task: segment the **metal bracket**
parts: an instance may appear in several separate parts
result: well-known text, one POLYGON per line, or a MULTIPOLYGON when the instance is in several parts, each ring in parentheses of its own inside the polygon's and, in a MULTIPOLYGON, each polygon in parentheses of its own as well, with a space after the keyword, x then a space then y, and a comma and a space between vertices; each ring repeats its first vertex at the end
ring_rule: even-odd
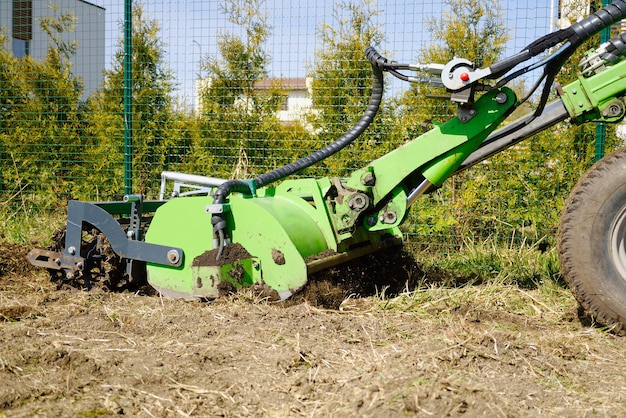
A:
POLYGON ((32 265, 52 270, 64 270, 68 272, 68 277, 70 278, 75 276, 79 272, 83 272, 85 265, 85 259, 79 256, 68 256, 61 253, 51 251, 37 248, 35 248, 28 253, 27 258, 32 265))
MULTIPOLYGON (((81 254, 83 228, 85 224, 90 224, 106 236, 114 252, 121 257, 133 261, 140 261, 174 267, 178 267, 182 265, 185 254, 181 248, 152 244, 136 240, 131 235, 139 236, 141 216, 141 199, 136 196, 129 196, 125 201, 132 216, 130 233, 126 234, 117 221, 111 214, 97 204, 72 200, 68 204, 68 214, 66 226, 65 247, 63 253, 39 249, 32 250, 28 256, 30 262, 34 265, 56 270, 65 270, 72 275, 83 271, 89 262, 88 255, 81 254)), ((132 270, 132 261, 129 265, 132 270)))
POLYGON ((623 102, 620 98, 626 90, 626 78, 622 76, 626 70, 626 60, 617 63, 592 76, 586 78, 582 76, 576 81, 557 90, 573 122, 578 124, 593 121, 617 122, 624 117, 625 110, 623 102))
POLYGON ((326 198, 333 227, 338 237, 345 234, 349 234, 354 230, 356 221, 361 214, 370 207, 371 199, 365 192, 346 187, 340 178, 335 177, 330 179, 331 183, 334 187, 331 188, 326 198))
POLYGON ((129 239, 115 219, 107 212, 95 204, 78 201, 70 201, 68 205, 68 215, 66 235, 66 246, 65 255, 71 246, 80 247, 83 221, 91 224, 106 236, 114 252, 124 258, 171 266, 181 266, 183 258, 183 249, 157 245, 129 239))
POLYGON ((454 58, 444 66, 441 72, 441 80, 444 86, 449 90, 454 92, 465 89, 471 85, 475 84, 480 80, 487 77, 492 74, 490 68, 476 69, 471 61, 461 58, 454 58))
POLYGON ((475 106, 467 104, 463 105, 459 105, 457 110, 457 114, 458 118, 461 123, 466 123, 474 117, 477 113, 475 106))

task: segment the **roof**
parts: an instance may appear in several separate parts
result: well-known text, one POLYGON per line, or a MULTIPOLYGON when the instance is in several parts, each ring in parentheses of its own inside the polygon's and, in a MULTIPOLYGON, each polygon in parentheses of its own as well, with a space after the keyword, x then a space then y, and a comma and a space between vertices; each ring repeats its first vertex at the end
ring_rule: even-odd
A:
POLYGON ((85 3, 92 6, 99 8, 103 10, 106 10, 105 7, 95 4, 90 1, 82 0, 77 0, 83 3, 85 3))

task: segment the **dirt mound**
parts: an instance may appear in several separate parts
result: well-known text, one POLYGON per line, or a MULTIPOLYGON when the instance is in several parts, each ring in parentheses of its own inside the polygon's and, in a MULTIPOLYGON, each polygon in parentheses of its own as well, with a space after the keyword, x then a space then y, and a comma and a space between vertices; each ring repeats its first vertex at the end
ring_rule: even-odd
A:
POLYGON ((376 295, 390 297, 414 290, 419 283, 425 276, 423 271, 413 256, 400 247, 394 247, 373 253, 328 269, 312 274, 307 284, 301 291, 292 297, 293 303, 299 303, 305 301, 314 306, 336 310, 347 297, 367 297, 376 295))

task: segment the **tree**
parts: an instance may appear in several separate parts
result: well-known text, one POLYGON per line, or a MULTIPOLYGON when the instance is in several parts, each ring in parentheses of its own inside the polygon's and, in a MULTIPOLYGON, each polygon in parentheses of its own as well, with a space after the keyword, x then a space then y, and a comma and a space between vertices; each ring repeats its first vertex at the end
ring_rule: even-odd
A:
MULTIPOLYGON (((383 41, 383 34, 374 21, 379 12, 371 0, 363 0, 359 3, 348 1, 338 3, 333 14, 333 23, 323 23, 319 29, 320 48, 316 51, 314 64, 309 74, 312 79, 312 93, 313 111, 310 116, 310 122, 316 133, 315 141, 319 144, 326 144, 335 140, 350 129, 360 118, 367 106, 372 85, 372 68, 365 56, 365 49, 370 46, 377 46, 383 41)), ((365 133, 349 148, 328 159, 323 163, 335 174, 344 173, 348 170, 362 166, 368 161, 389 150, 393 144, 393 135, 391 111, 383 103, 375 120, 365 133)))
MULTIPOLYGON (((142 5, 137 3, 132 12, 133 25, 132 66, 133 88, 133 180, 137 192, 144 194, 155 193, 158 189, 157 183, 160 173, 171 161, 172 149, 176 147, 184 148, 184 144, 178 144, 176 132, 173 128, 174 122, 174 105, 172 97, 174 83, 172 71, 165 64, 165 46, 159 37, 160 27, 158 22, 146 16, 142 5)), ((122 38, 113 57, 112 69, 105 71, 103 86, 89 102, 88 107, 93 117, 88 137, 93 143, 89 150, 89 163, 86 167, 85 176, 89 179, 89 183, 98 185, 100 192, 106 195, 115 195, 123 192, 123 153, 124 119, 123 109, 124 79, 124 47, 122 38)))
MULTIPOLYGON (((281 103, 283 92, 278 83, 271 88, 261 91, 256 85, 268 75, 267 67, 270 61, 269 55, 264 49, 264 45, 271 33, 271 27, 267 22, 267 13, 262 10, 264 0, 225 0, 221 7, 227 21, 243 30, 244 36, 241 37, 228 32, 218 34, 218 45, 219 56, 206 56, 200 66, 207 74, 207 88, 202 90, 201 110, 203 131, 211 137, 196 142, 194 157, 201 161, 211 161, 216 157, 227 167, 236 167, 230 174, 239 177, 250 177, 255 167, 261 167, 267 163, 267 152, 270 145, 275 142, 281 130, 275 114, 281 103)), ((229 175, 223 171, 222 175, 229 175)))
MULTIPOLYGON (((498 0, 445 0, 443 3, 449 8, 440 18, 432 18, 426 21, 426 27, 434 41, 418 54, 418 62, 427 63, 446 63, 456 57, 464 58, 474 63, 479 69, 494 63, 502 55, 505 45, 509 38, 503 18, 503 12, 498 0)), ((447 94, 443 88, 413 83, 410 88, 399 100, 400 128, 407 139, 417 136, 434 120, 446 120, 455 114, 456 108, 447 100, 426 98, 428 95, 443 96, 447 94)))
MULTIPOLYGON (((444 0, 447 10, 441 17, 428 20, 426 26, 434 41, 418 54, 418 61, 425 63, 445 63, 456 57, 465 58, 482 68, 496 61, 501 55, 508 37, 502 14, 502 10, 497 0, 482 1, 476 0, 444 0)), ((490 173, 477 175, 473 170, 470 175, 462 174, 445 183, 440 190, 422 199, 418 210, 411 213, 412 219, 409 223, 415 225, 417 232, 434 237, 429 241, 441 245, 459 245, 463 238, 475 232, 475 227, 493 214, 493 210, 480 211, 486 205, 493 205, 490 173), (483 181, 471 183, 464 181, 467 175, 470 179, 478 177, 483 181), (479 183, 484 189, 471 187, 479 183), (489 199, 484 193, 489 193, 489 199)), ((448 100, 430 98, 450 95, 443 88, 418 84, 412 84, 408 91, 398 99, 398 120, 397 129, 406 140, 413 139, 429 129, 432 123, 445 122, 456 114, 456 107, 448 100)))
MULTIPOLYGON (((60 201, 59 197, 69 198, 75 178, 75 169, 81 165, 81 132, 83 127, 80 100, 83 82, 73 74, 70 59, 78 46, 75 42, 63 42, 62 38, 63 32, 72 32, 75 27, 76 18, 73 12, 58 13, 57 7, 51 6, 52 15, 41 18, 40 23, 41 28, 51 41, 44 60, 36 60, 29 56, 18 60, 4 48, 0 54, 3 76, 1 97, 3 126, 3 152, 13 163, 13 168, 4 172, 4 179, 19 189, 35 188, 43 206, 60 201), (29 158, 18 158, 25 155, 29 158)), ((1 42, 5 46, 6 39, 1 42)))
POLYGON ((0 194, 7 191, 13 191, 14 186, 17 186, 19 191, 19 185, 8 184, 7 180, 10 176, 8 171, 12 171, 11 156, 11 152, 9 148, 12 142, 12 132, 19 118, 16 116, 20 113, 20 109, 25 103, 28 96, 25 86, 24 72, 20 64, 20 60, 13 55, 8 48, 9 40, 4 29, 0 27, 0 194))

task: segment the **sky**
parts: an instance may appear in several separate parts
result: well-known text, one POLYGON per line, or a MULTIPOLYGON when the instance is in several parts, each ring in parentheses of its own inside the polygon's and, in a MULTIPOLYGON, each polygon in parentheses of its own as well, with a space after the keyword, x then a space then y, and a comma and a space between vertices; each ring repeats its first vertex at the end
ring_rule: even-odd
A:
MULTIPOLYGON (((218 0, 142 0, 148 17, 159 21, 161 29, 160 35, 167 52, 166 58, 175 75, 178 86, 178 93, 186 103, 193 103, 194 83, 200 72, 198 64, 203 56, 217 56, 216 34, 236 30, 226 22, 225 16, 220 10, 218 0)), ((271 37, 265 46, 272 58, 269 70, 272 77, 305 77, 311 66, 315 51, 319 47, 318 38, 319 28, 322 23, 333 24, 337 21, 333 17, 336 0, 297 1, 291 0, 265 0, 263 6, 268 15, 268 21, 273 28, 271 37)), ((386 36, 379 48, 389 57, 402 62, 415 62, 418 52, 432 41, 425 25, 427 19, 438 18, 446 11, 446 7, 441 0, 378 0, 373 6, 381 12, 374 20, 386 36)), ((524 1, 500 0, 511 39, 507 45, 506 56, 516 53, 533 40, 553 30, 550 17, 556 0, 532 0, 524 1)), ((108 66, 122 34, 119 26, 123 20, 123 0, 88 0, 106 9, 106 61, 108 66)))

